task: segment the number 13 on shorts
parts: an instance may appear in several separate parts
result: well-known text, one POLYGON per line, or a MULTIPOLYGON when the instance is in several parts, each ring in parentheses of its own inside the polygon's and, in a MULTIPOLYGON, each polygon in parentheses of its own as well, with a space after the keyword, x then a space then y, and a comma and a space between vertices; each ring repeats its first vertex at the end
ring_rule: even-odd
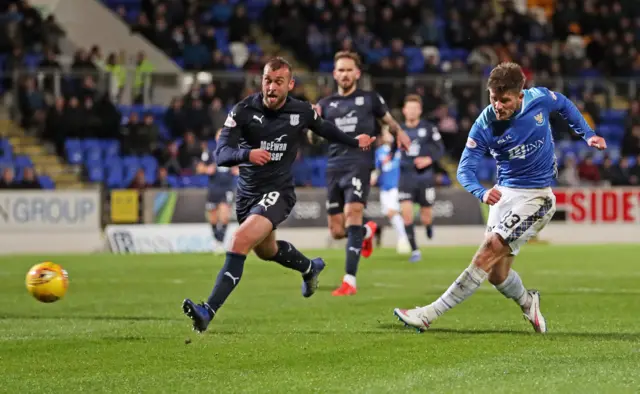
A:
POLYGON ((555 212, 555 197, 550 190, 530 190, 522 191, 511 189, 501 188, 502 197, 499 203, 491 207, 487 224, 488 230, 501 236, 511 248, 513 255, 517 255, 521 246, 541 231, 548 223, 555 212))

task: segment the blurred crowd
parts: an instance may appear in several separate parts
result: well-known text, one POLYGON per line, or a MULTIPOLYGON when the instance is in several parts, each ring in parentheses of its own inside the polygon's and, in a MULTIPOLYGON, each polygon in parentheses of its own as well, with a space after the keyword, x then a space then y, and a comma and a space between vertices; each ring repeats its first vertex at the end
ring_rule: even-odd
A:
MULTIPOLYGON (((103 53, 99 47, 78 50, 71 62, 61 62, 57 40, 63 32, 52 17, 43 18, 22 0, 0 5, 0 51, 5 53, 1 82, 4 90, 14 88, 13 70, 29 68, 24 62, 34 62, 33 67, 74 73, 57 81, 49 74, 42 78, 27 73, 17 80, 17 102, 23 126, 52 142, 59 154, 65 156, 65 140, 92 138, 120 140, 121 155, 153 155, 166 175, 194 174, 196 162, 211 148, 215 133, 221 126, 231 105, 254 90, 245 78, 216 78, 216 71, 238 71, 259 73, 265 60, 253 34, 257 27, 273 36, 276 43, 292 50, 310 70, 329 71, 334 51, 348 49, 359 53, 365 61, 364 67, 372 87, 383 95, 396 114, 406 93, 418 93, 423 97, 423 115, 439 127, 449 155, 455 159, 461 154, 471 125, 487 101, 481 78, 499 61, 515 60, 524 66, 528 85, 541 84, 568 94, 594 129, 600 124, 602 112, 611 106, 614 98, 638 95, 623 82, 607 85, 564 82, 557 86, 555 76, 579 78, 640 76, 640 3, 632 0, 526 1, 528 8, 519 8, 523 1, 461 0, 325 0, 295 0, 248 1, 233 5, 228 1, 203 2, 183 0, 142 0, 139 9, 114 1, 113 8, 137 32, 183 64, 187 70, 214 70, 212 83, 195 83, 183 97, 176 97, 166 110, 130 110, 117 106, 127 75, 127 65, 134 65, 133 85, 135 103, 143 102, 143 77, 155 69, 143 54, 103 53)), ((635 184, 637 161, 575 156, 562 161, 562 183, 608 182, 635 184)), ((640 154, 640 119, 638 103, 634 100, 624 121, 623 156, 636 157, 640 154)), ((576 139, 566 122, 557 113, 550 117, 556 141, 576 139)), ((302 169, 304 159, 326 155, 326 145, 306 145, 302 148, 299 161, 302 169)), ((332 94, 333 83, 318 83, 314 82, 318 96, 332 94)), ((306 100, 304 84, 299 83, 292 95, 306 100)))

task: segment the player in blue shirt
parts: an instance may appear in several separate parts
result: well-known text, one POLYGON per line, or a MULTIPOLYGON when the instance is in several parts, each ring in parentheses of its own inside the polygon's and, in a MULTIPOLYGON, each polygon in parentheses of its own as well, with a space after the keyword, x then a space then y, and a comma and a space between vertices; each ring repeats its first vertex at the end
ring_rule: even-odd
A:
POLYGON ((386 132, 383 135, 383 144, 375 151, 375 169, 372 173, 371 178, 371 186, 378 184, 380 191, 380 201, 382 213, 387 217, 397 233, 397 249, 398 253, 405 253, 411 250, 406 236, 403 220, 399 213, 400 209, 398 194, 398 184, 400 177, 400 161, 401 153, 398 149, 393 149, 394 139, 390 133, 386 132))
POLYGON ((412 250, 410 262, 417 262, 421 260, 421 253, 417 246, 414 229, 414 214, 413 207, 414 203, 420 204, 420 215, 421 223, 425 226, 427 236, 430 240, 433 236, 432 223, 432 207, 435 201, 435 175, 434 164, 441 159, 445 151, 441 136, 436 126, 431 123, 421 119, 422 111, 422 100, 420 96, 413 94, 406 97, 403 108, 405 122, 402 126, 411 140, 410 148, 402 153, 400 182, 399 187, 399 198, 407 236, 412 250))
POLYGON ((557 111, 590 146, 602 150, 606 148, 606 141, 594 133, 574 104, 563 95, 544 88, 535 88, 523 90, 525 78, 520 66, 514 63, 502 63, 492 70, 488 82, 491 105, 482 112, 472 127, 458 169, 458 179, 462 186, 481 201, 491 206, 485 239, 469 266, 446 291, 441 297, 429 305, 412 309, 395 309, 394 313, 400 321, 421 331, 427 328, 439 317, 447 311, 471 296, 486 279, 506 297, 515 301, 537 333, 547 332, 546 322, 540 311, 540 296, 537 291, 526 289, 517 273, 511 269, 514 258, 525 243, 545 227, 555 212, 555 197, 550 187, 557 174, 557 168, 549 116, 550 112, 557 111), (478 163, 487 151, 496 159, 498 167, 497 185, 487 190, 479 182, 475 174, 478 163))
MULTIPOLYGON (((201 154, 201 161, 196 168, 198 173, 209 175, 209 182, 206 206, 206 210, 208 214, 214 237, 214 252, 219 253, 224 253, 224 241, 228 225, 231 215, 231 208, 234 198, 236 181, 236 177, 239 172, 238 167, 218 167, 215 163, 215 152, 207 150, 201 154)), ((216 132, 216 142, 220 135, 221 129, 216 132)))

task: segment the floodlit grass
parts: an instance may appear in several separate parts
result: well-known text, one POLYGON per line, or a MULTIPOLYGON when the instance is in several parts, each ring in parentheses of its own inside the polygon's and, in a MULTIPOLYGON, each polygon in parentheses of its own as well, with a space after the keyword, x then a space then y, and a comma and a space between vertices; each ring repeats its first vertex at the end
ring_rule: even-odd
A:
POLYGON ((543 336, 534 334, 529 324, 523 320, 518 307, 486 284, 472 297, 438 320, 424 335, 405 328, 392 315, 393 308, 427 304, 439 296, 468 264, 473 248, 424 248, 424 262, 412 265, 390 250, 379 250, 361 264, 357 296, 336 299, 329 294, 341 281, 344 253, 338 250, 309 252, 309 257, 323 255, 328 263, 318 293, 308 300, 300 295, 300 275, 271 263, 249 258, 241 284, 204 335, 194 334, 180 307, 183 298, 206 299, 224 257, 207 255, 59 256, 52 259, 68 270, 71 284, 66 298, 54 304, 41 304, 31 298, 24 288, 24 276, 31 265, 53 257, 0 257, 0 297, 0 393, 48 392, 255 393, 306 393, 465 392, 512 393, 516 392, 607 393, 636 392, 640 391, 640 272, 638 265, 640 246, 562 247, 532 245, 525 247, 515 264, 526 286, 540 290, 550 333, 543 336))

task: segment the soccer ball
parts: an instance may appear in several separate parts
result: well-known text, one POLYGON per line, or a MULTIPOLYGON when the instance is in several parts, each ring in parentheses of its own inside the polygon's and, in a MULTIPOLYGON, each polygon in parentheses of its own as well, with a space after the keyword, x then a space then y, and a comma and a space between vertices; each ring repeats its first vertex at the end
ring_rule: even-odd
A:
POLYGON ((66 293, 68 285, 68 274, 60 265, 50 262, 45 262, 32 266, 26 276, 26 287, 30 294, 39 301, 45 303, 51 303, 63 298, 66 293))

